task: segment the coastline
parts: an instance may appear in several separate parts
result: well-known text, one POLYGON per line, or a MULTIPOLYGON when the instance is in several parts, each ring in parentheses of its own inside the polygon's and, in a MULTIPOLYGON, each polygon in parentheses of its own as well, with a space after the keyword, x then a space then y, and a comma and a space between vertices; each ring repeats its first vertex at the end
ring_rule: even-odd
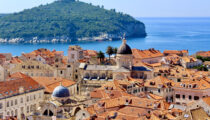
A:
MULTIPOLYGON (((122 35, 106 34, 102 34, 102 35, 91 37, 85 37, 73 39, 65 36, 57 37, 40 38, 36 37, 26 38, 14 38, 8 39, 0 38, 0 43, 69 43, 75 41, 79 42, 82 41, 107 41, 118 40, 122 39, 122 35)), ((145 38, 147 36, 145 32, 145 36, 143 33, 141 36, 135 37, 131 36, 131 37, 128 36, 127 38, 145 38)))

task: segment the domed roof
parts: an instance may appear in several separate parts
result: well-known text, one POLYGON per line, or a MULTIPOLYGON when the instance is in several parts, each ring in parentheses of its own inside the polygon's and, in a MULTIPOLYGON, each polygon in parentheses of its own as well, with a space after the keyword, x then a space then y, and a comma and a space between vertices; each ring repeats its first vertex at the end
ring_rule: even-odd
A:
POLYGON ((131 51, 130 45, 129 47, 126 43, 126 40, 124 39, 122 44, 118 49, 117 54, 132 54, 132 49, 131 51))
POLYGON ((57 86, 54 90, 52 96, 55 97, 61 98, 62 97, 70 97, 70 94, 68 88, 65 87, 61 85, 59 86, 57 86))

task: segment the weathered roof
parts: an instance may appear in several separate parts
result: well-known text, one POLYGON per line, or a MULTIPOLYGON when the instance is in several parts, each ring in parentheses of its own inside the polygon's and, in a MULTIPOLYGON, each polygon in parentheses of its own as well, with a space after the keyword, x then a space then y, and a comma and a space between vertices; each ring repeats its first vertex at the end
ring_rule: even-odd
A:
POLYGON ((64 87, 68 87, 73 85, 76 83, 73 81, 58 77, 33 77, 34 81, 35 80, 40 84, 45 87, 45 92, 52 93, 55 88, 60 85, 61 82, 64 87))
POLYGON ((20 94, 20 88, 23 88, 23 93, 26 92, 38 90, 43 89, 43 88, 40 84, 30 77, 26 75, 19 72, 17 73, 12 74, 8 79, 7 77, 7 81, 3 82, 0 82, 0 98, 2 98, 12 96, 19 94, 20 94))
POLYGON ((145 59, 150 58, 161 57, 164 55, 158 50, 152 49, 146 50, 132 49, 132 51, 134 58, 139 59, 145 59))

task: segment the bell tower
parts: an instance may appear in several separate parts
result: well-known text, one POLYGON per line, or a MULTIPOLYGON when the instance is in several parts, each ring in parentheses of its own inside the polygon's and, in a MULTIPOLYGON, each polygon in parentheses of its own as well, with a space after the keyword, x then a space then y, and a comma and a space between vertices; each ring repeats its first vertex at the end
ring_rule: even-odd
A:
POLYGON ((128 69, 131 70, 132 68, 133 62, 133 58, 132 51, 129 45, 127 45, 127 39, 126 41, 125 36, 124 34, 124 38, 123 38, 121 46, 118 48, 116 60, 117 64, 118 69, 119 68, 123 67, 128 69))

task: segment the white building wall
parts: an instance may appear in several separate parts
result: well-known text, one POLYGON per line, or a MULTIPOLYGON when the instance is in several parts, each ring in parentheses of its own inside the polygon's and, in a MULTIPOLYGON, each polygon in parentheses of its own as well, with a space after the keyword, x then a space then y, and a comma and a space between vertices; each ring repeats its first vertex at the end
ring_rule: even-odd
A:
POLYGON ((21 114, 24 114, 26 116, 30 114, 34 109, 34 105, 35 107, 36 105, 35 110, 39 103, 44 100, 44 89, 43 89, 41 90, 40 90, 28 93, 15 96, 3 99, 0 99, 0 120, 2 116, 2 118, 5 118, 7 116, 17 116, 18 118, 18 120, 21 120, 21 114))

